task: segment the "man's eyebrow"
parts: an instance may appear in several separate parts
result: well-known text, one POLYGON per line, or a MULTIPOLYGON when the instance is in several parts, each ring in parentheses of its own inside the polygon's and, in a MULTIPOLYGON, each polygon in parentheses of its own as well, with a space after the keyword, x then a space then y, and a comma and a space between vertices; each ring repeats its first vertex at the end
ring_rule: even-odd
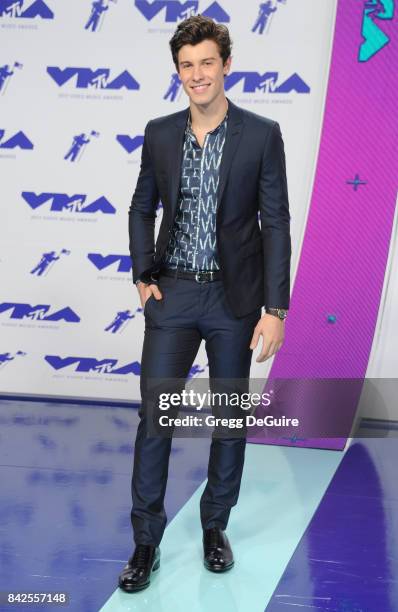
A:
MULTIPOLYGON (((216 60, 215 59, 217 58, 213 57, 207 57, 209 58, 204 58, 201 60, 200 61, 216 60)), ((187 63, 192 63, 191 60, 182 60, 181 59, 180 64, 187 63)))

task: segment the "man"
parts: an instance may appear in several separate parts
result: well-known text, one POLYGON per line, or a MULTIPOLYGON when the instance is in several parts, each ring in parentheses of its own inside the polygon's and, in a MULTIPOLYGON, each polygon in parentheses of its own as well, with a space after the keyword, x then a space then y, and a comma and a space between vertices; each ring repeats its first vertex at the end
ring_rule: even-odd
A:
MULTIPOLYGON (((147 437, 146 432, 149 422, 148 381, 165 378, 185 381, 203 338, 208 356, 210 379, 249 379, 252 351, 262 335, 262 350, 257 362, 267 360, 281 347, 284 337, 284 320, 289 306, 291 242, 290 221, 283 141, 278 123, 240 108, 225 97, 224 79, 231 67, 231 45, 228 28, 198 14, 180 23, 170 43, 174 64, 190 103, 188 109, 150 121, 145 130, 140 172, 129 212, 130 250, 133 262, 133 279, 137 285, 145 317, 145 336, 142 356, 140 421, 136 437, 132 483, 133 505, 131 515, 136 548, 119 577, 119 586, 127 592, 139 591, 149 585, 152 572, 160 566, 160 543, 167 519, 163 505, 172 437, 147 437), (159 196, 163 204, 163 216, 155 248, 154 225, 159 196), (267 307, 262 317, 261 306, 267 307)), ((231 547, 225 532, 231 508, 237 503, 243 467, 246 437, 212 438, 207 483, 200 502, 205 568, 215 572, 229 570, 234 563, 231 547)))

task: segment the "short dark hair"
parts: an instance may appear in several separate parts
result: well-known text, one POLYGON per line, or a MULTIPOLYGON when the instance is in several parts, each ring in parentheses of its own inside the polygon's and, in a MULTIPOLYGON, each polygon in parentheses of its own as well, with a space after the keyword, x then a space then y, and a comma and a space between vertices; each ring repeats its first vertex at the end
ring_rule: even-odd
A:
POLYGON ((199 14, 190 17, 182 21, 178 26, 174 34, 169 43, 174 63, 178 72, 178 52, 185 44, 195 45, 207 39, 214 40, 217 44, 224 65, 231 54, 232 42, 230 38, 229 31, 225 25, 217 23, 210 18, 199 14))

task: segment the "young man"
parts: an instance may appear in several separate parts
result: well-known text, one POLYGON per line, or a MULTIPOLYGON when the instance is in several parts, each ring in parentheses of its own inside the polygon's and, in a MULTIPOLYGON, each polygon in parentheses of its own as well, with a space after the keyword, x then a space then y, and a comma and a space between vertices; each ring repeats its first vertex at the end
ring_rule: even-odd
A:
MULTIPOLYGON (((278 123, 238 107, 225 96, 224 79, 231 67, 231 45, 228 28, 198 14, 181 22, 170 42, 173 60, 190 103, 188 109, 148 122, 145 131, 140 172, 129 212, 130 250, 133 262, 133 279, 137 285, 145 317, 145 333, 140 384, 142 400, 134 454, 131 517, 136 548, 119 577, 119 586, 129 593, 148 587, 152 573, 160 564, 159 546, 167 521, 163 502, 167 479, 171 437, 146 437, 148 421, 148 379, 186 379, 203 338, 208 358, 210 379, 248 379, 253 350, 262 336, 262 350, 256 361, 263 362, 280 349, 284 339, 284 320, 289 306, 291 245, 290 220, 283 140, 278 123), (163 204, 163 217, 155 247, 154 240, 155 211, 160 197, 163 204), (267 311, 261 316, 261 306, 267 311)), ((205 568, 215 572, 229 570, 235 561, 225 532, 231 508, 237 503, 243 467, 246 437, 212 438, 207 483, 200 502, 205 568)))

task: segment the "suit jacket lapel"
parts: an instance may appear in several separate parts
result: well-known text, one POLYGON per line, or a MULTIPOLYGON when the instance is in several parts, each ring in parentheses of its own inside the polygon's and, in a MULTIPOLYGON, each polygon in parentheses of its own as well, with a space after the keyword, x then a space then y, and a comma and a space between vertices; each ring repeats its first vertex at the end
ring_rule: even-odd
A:
POLYGON ((174 120, 172 128, 168 153, 169 157, 168 164, 168 171, 170 179, 169 184, 169 200, 171 204, 171 221, 175 217, 178 199, 183 151, 185 128, 187 123, 189 112, 189 106, 188 108, 180 112, 174 120))
POLYGON ((217 206, 219 207, 225 187, 227 182, 228 176, 232 162, 234 156, 241 138, 243 122, 242 112, 240 108, 234 104, 227 98, 229 104, 228 121, 226 136, 220 168, 219 182, 217 194, 217 206))

